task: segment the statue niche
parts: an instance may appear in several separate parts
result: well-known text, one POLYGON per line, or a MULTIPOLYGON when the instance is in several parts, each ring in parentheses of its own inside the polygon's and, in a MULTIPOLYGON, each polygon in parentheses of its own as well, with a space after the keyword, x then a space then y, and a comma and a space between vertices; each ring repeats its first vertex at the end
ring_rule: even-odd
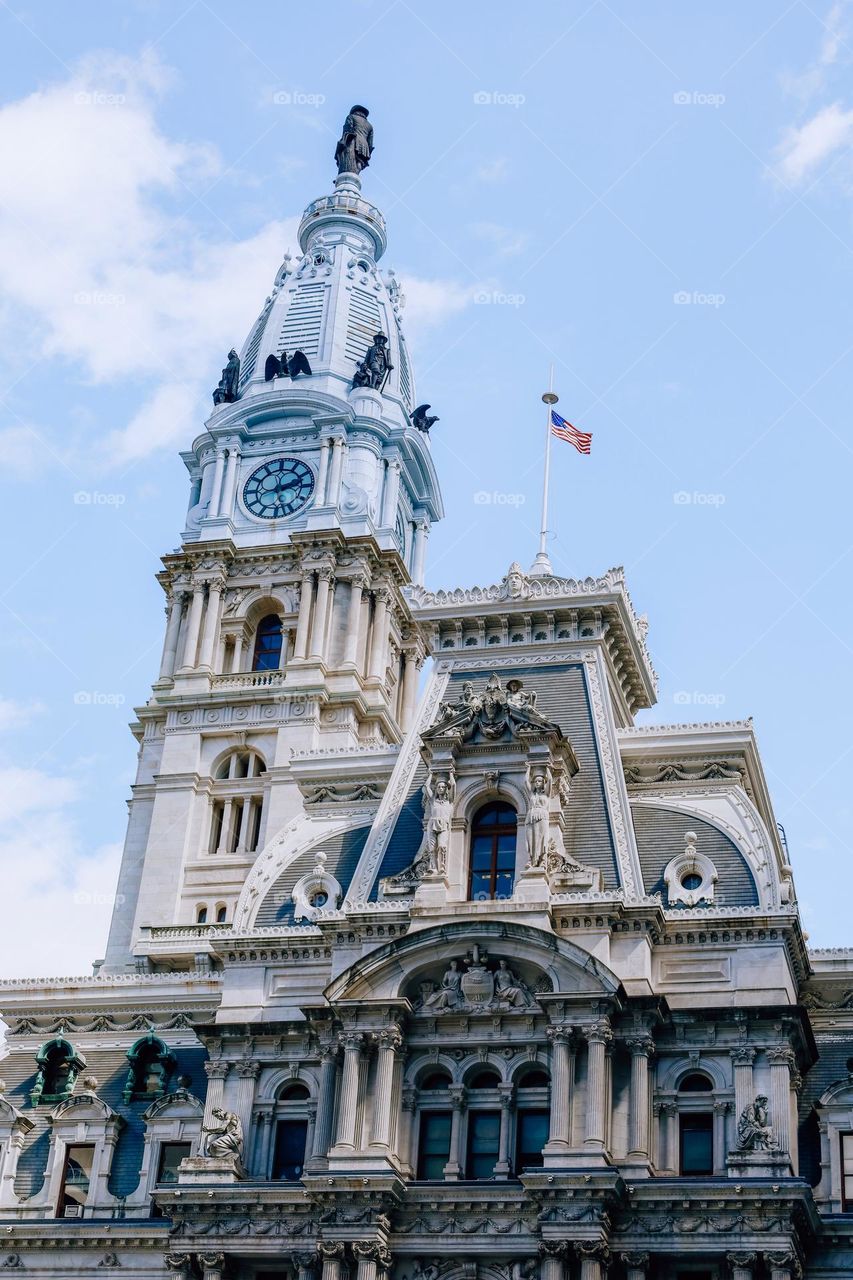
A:
POLYGON ((80 1073, 86 1066, 86 1058, 76 1053, 72 1045, 61 1036, 43 1044, 36 1056, 37 1072, 34 1086, 30 1093, 31 1105, 55 1104, 63 1101, 70 1097, 80 1073))
POLYGON ((127 1053, 129 1069, 123 1092, 123 1101, 127 1103, 137 1100, 154 1100, 161 1097, 166 1093, 168 1082, 176 1063, 175 1056, 158 1037, 151 1033, 138 1040, 127 1053))

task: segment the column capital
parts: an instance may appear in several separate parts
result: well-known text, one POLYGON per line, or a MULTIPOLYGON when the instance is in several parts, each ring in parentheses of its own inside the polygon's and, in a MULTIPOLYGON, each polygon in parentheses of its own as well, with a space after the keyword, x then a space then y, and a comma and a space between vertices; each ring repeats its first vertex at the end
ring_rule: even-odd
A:
POLYGON ((354 1051, 360 1054, 363 1050, 365 1045, 365 1038, 363 1033, 354 1031, 346 1031, 340 1033, 338 1039, 339 1045, 346 1051, 354 1051))
POLYGON ((340 1260, 344 1258, 345 1254, 345 1243, 341 1240, 328 1241, 320 1240, 317 1243, 317 1249, 321 1257, 325 1260, 340 1260))
POLYGON ((331 585, 334 580, 334 566, 331 564, 324 564, 319 566, 317 570, 319 580, 327 582, 331 585))
POLYGON ((750 1066, 754 1064, 756 1053, 756 1049, 751 1046, 742 1046, 731 1050, 731 1057, 732 1061, 735 1066, 750 1066))
POLYGON ((218 1059, 204 1062, 204 1069, 207 1076, 208 1080, 223 1080, 228 1076, 232 1063, 218 1059))
POLYGON ((404 1048, 404 1038, 399 1028, 395 1026, 385 1028, 375 1033, 373 1039, 378 1049, 385 1049, 390 1050, 396 1054, 401 1052, 404 1048))
POLYGON ((586 1260, 596 1261, 606 1268, 610 1265, 611 1257, 609 1246, 604 1241, 578 1241, 573 1244, 577 1256, 581 1261, 586 1260))
POLYGON ((513 1106, 515 1091, 515 1086, 512 1084, 501 1084, 499 1088, 500 1105, 502 1109, 509 1110, 513 1106))
POLYGON ((596 1043, 607 1045, 611 1043, 613 1038, 613 1034, 609 1020, 605 1016, 592 1023, 582 1026, 581 1031, 582 1034, 589 1044, 596 1043))
POLYGON ((632 1057, 644 1057, 649 1058, 653 1056, 655 1052, 655 1043, 652 1037, 649 1033, 633 1033, 624 1037, 625 1043, 631 1053, 632 1057))
POLYGON ((260 1061, 247 1059, 236 1062, 234 1065, 238 1075, 242 1078, 257 1078, 261 1069, 260 1061))
POLYGON ((171 1271, 184 1276, 188 1274, 192 1266, 193 1259, 191 1254, 187 1253, 166 1253, 164 1256, 164 1265, 171 1271))
POLYGON ((786 1066, 792 1070, 796 1067, 796 1059, 792 1049, 787 1045, 770 1046, 766 1051, 767 1058, 771 1066, 786 1066))
POLYGON ((225 1254, 221 1252, 215 1253, 199 1253, 196 1258, 203 1268, 220 1269, 225 1265, 225 1254))
POLYGON ((577 1039, 577 1033, 575 1027, 567 1024, 555 1024, 546 1028, 546 1035, 551 1044, 563 1044, 571 1049, 576 1047, 577 1039))
POLYGON ((650 1255, 646 1252, 624 1252, 620 1254, 620 1259, 626 1267, 638 1269, 646 1269, 650 1261, 650 1255))
POLYGON ((392 1263, 392 1256, 390 1250, 381 1242, 377 1240, 353 1240, 351 1244, 352 1253, 356 1259, 376 1262, 383 1269, 389 1269, 392 1263))
POLYGON ((565 1259, 568 1255, 570 1248, 568 1241, 554 1240, 541 1240, 538 1245, 538 1251, 541 1256, 547 1258, 565 1259))
POLYGON ((449 1096, 454 1109, 464 1110, 467 1104, 467 1088, 463 1085, 452 1085, 448 1091, 449 1096))
POLYGON ((794 1250, 766 1251, 764 1257, 765 1263, 774 1269, 787 1269, 792 1277, 796 1280, 800 1280, 803 1274, 802 1266, 794 1250))

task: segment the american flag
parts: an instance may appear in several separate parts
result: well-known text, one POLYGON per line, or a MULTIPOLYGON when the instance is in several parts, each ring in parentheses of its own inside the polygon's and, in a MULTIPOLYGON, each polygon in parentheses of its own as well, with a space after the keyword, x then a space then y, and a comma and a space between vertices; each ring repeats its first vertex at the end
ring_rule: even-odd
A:
POLYGON ((551 431, 554 436, 570 443, 582 454, 589 455, 591 451, 592 434, 579 431, 574 426, 552 409, 551 414, 551 431))

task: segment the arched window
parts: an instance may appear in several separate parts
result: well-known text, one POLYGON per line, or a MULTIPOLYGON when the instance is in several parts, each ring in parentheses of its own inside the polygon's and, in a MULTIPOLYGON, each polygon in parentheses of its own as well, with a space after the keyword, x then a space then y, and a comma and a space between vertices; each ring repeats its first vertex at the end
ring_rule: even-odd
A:
POLYGON ((309 1124, 308 1105, 310 1101, 310 1091, 302 1081, 295 1081, 284 1084, 277 1094, 275 1112, 275 1135, 271 1174, 272 1179, 292 1182, 301 1180, 304 1168, 309 1124))
POLYGON ((538 1066, 531 1066, 521 1072, 517 1078, 515 1125, 515 1170, 516 1176, 526 1169, 543 1167, 544 1162, 543 1150, 549 1138, 550 1124, 550 1078, 547 1071, 538 1066))
POLYGON ((227 915, 227 907, 224 905, 219 905, 216 909, 216 923, 225 923, 227 915))
POLYGON ((128 1103, 134 1100, 153 1100, 165 1094, 169 1078, 175 1068, 175 1054, 152 1032, 136 1041, 127 1054, 129 1069, 123 1093, 123 1102, 128 1103))
POLYGON ((679 1106, 679 1172, 685 1176, 701 1176, 714 1174, 714 1112, 709 1109, 710 1097, 701 1096, 713 1094, 713 1083, 703 1072, 691 1072, 682 1078, 677 1087, 678 1094, 685 1099, 679 1106))
POLYGON ((469 885, 469 899, 476 900, 505 899, 511 897, 514 887, 517 833, 517 815, 512 806, 504 802, 493 802, 481 808, 475 816, 472 828, 469 885))
POLYGON ((208 911, 206 905, 202 905, 197 908, 196 921, 199 924, 207 924, 208 911))
POLYGON ((250 749, 236 749, 227 754, 215 769, 208 853, 251 853, 256 851, 260 837, 263 800, 263 783, 266 773, 266 765, 258 752, 250 749))
POLYGON ((687 1075, 682 1079, 678 1086, 678 1093, 694 1093, 709 1092, 713 1091, 713 1083, 707 1076, 701 1073, 695 1072, 687 1075))
POLYGON ((280 666, 282 647, 282 621, 277 615, 271 614, 263 617, 257 627, 252 667, 252 671, 259 671, 278 670, 280 666))
POLYGON ((420 1087, 421 1091, 431 1092, 438 1091, 445 1091, 450 1088, 451 1080, 449 1075, 442 1071, 434 1071, 427 1074, 420 1083, 420 1087))
POLYGON ((63 1101, 71 1095, 80 1072, 86 1065, 86 1058, 76 1053, 72 1045, 62 1037, 57 1037, 42 1046, 36 1056, 37 1071, 35 1083, 30 1095, 32 1106, 50 1103, 54 1104, 63 1101))

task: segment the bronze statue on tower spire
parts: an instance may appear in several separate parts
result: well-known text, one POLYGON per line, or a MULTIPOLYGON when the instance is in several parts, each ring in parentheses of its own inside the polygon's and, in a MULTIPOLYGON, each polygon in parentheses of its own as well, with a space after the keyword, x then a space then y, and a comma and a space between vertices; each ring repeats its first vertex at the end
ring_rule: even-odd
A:
POLYGON ((358 175, 369 163, 373 150, 373 128, 368 119, 368 109, 360 105, 353 105, 345 120, 341 137, 336 146, 335 159, 339 174, 351 173, 358 175))

